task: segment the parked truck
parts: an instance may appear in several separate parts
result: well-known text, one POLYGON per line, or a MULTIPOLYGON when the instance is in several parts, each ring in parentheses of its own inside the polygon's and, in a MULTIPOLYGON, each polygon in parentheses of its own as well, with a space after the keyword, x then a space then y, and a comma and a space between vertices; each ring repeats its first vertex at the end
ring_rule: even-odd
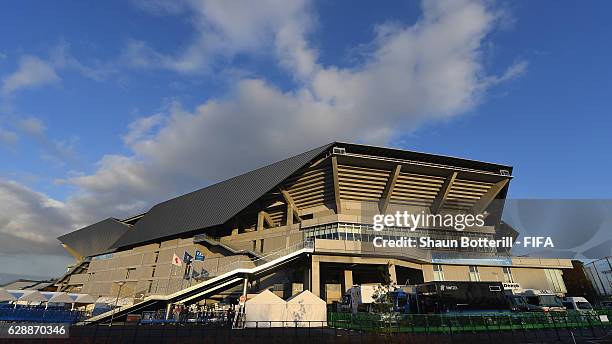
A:
MULTIPOLYGON (((402 314, 417 313, 425 314, 466 313, 481 313, 521 311, 535 311, 544 312, 565 310, 560 297, 548 290, 521 289, 513 290, 504 290, 502 282, 442 281, 433 281, 414 286, 402 286, 388 292, 387 303, 390 303, 388 311, 402 314)), ((374 311, 375 298, 380 286, 371 284, 369 285, 355 285, 347 290, 344 294, 341 302, 338 306, 338 311, 355 313, 360 312, 370 312, 374 311)), ((580 299, 573 299, 567 298, 565 302, 572 302, 576 309, 589 307, 580 299)))
POLYGON ((418 307, 421 313, 471 313, 494 312, 510 312, 511 306, 504 292, 502 283, 498 282, 479 282, 457 281, 437 281, 433 282, 428 282, 417 286, 418 307))
MULTIPOLYGON (((353 313, 362 312, 372 312, 376 296, 380 291, 381 285, 355 285, 347 290, 344 295, 342 301, 339 306, 340 311, 353 313)), ((390 303, 388 312, 407 314, 414 312, 415 300, 414 287, 408 286, 399 286, 388 292, 388 297, 387 302, 390 303)))
POLYGON ((342 298, 342 301, 339 306, 341 311, 354 313, 361 312, 370 312, 372 304, 375 302, 374 296, 379 285, 354 285, 345 292, 342 298))
POLYGON ((569 311, 575 311, 579 313, 592 314, 597 314, 594 311, 592 306, 586 298, 582 297, 565 297, 562 301, 563 306, 569 311))
POLYGON ((514 296, 519 296, 524 298, 527 304, 527 311, 541 311, 545 312, 556 311, 565 311, 566 309, 563 304, 561 298, 550 290, 528 289, 522 289, 514 292, 514 296))

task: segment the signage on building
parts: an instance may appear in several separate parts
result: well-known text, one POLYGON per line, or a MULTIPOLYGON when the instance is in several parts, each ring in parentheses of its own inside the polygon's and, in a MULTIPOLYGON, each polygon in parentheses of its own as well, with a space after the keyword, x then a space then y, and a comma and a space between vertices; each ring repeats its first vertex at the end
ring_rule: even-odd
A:
POLYGON ((519 283, 503 283, 503 288, 506 290, 512 290, 521 289, 519 283))
POLYGON ((446 285, 442 284, 441 286, 440 284, 440 290, 443 291, 447 290, 448 291, 455 291, 459 289, 457 285, 446 285))

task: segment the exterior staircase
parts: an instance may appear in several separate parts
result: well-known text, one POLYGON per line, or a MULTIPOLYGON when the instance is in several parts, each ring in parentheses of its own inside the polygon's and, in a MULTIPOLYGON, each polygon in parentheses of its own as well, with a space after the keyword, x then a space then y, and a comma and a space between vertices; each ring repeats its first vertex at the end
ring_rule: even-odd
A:
MULTIPOLYGON (((135 304, 123 306, 85 320, 82 324, 94 324, 107 322, 111 319, 118 319, 128 314, 165 308, 168 304, 179 303, 187 303, 238 285, 251 275, 271 273, 274 269, 314 252, 314 241, 303 241, 299 243, 252 260, 237 261, 222 268, 209 275, 204 281, 168 295, 152 295, 147 297, 135 304)), ((239 324, 238 317, 234 321, 239 324)))

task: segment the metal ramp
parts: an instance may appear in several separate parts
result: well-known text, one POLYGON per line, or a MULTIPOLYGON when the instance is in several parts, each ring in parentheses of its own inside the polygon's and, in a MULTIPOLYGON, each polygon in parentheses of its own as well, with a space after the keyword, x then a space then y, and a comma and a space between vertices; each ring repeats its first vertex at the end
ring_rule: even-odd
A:
POLYGON ((297 244, 281 250, 272 253, 258 259, 245 261, 240 261, 227 265, 224 269, 216 272, 217 275, 197 284, 168 295, 152 295, 145 298, 140 302, 130 305, 123 306, 93 317, 88 319, 81 323, 85 325, 90 324, 104 323, 112 319, 117 319, 127 315, 127 314, 164 308, 169 304, 176 303, 186 303, 191 301, 200 299, 206 296, 235 286, 251 275, 258 275, 273 271, 276 268, 300 258, 304 255, 314 252, 314 241, 304 241, 297 244))

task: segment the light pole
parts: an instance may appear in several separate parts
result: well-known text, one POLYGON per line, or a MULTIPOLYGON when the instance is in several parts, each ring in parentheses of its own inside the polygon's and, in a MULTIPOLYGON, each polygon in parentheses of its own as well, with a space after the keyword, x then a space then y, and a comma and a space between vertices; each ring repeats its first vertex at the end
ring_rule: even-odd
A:
POLYGON ((112 326, 113 321, 116 308, 117 308, 118 301, 122 287, 125 283, 126 282, 120 282, 118 283, 119 287, 115 303, 113 310, 111 314, 110 326, 112 326))

